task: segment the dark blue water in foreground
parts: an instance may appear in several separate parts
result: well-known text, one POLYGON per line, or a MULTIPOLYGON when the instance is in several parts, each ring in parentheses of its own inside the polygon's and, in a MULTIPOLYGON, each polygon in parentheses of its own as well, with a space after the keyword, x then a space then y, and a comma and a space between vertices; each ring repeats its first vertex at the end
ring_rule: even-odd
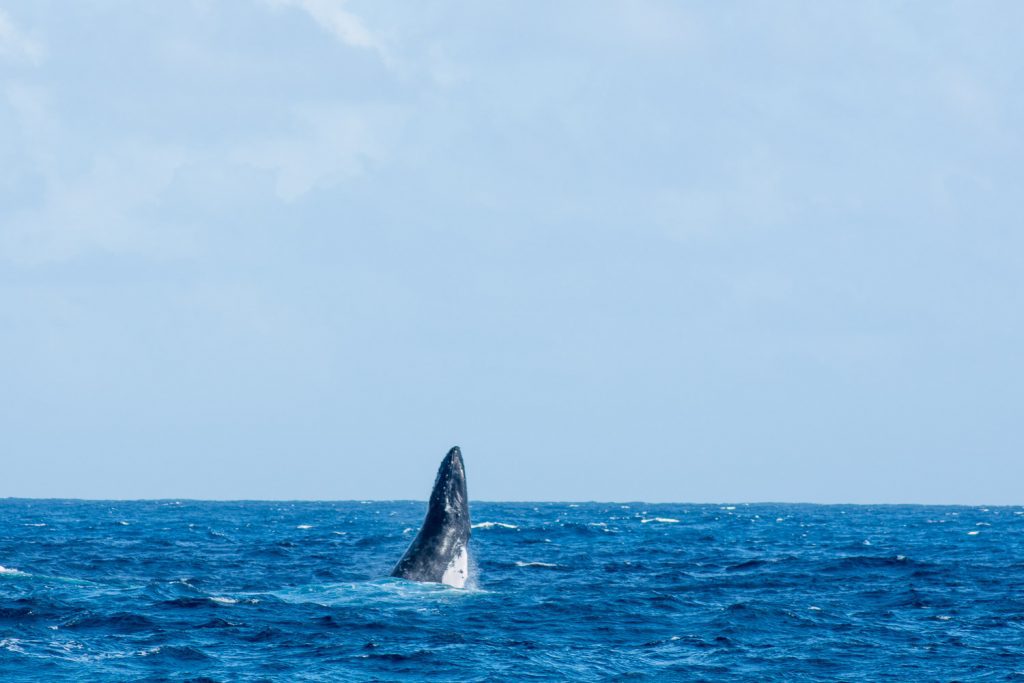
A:
POLYGON ((479 585, 468 591, 382 578, 404 550, 425 509, 423 503, 222 503, 154 501, 125 503, 6 500, 0 508, 0 680, 196 680, 338 681, 388 680, 531 680, 1024 681, 1024 508, 882 507, 779 505, 474 504, 472 545, 479 585))

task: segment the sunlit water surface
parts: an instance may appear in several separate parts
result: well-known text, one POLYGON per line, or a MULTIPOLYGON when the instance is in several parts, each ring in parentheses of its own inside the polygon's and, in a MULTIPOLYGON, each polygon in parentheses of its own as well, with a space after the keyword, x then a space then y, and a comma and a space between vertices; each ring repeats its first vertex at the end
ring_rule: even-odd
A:
POLYGON ((0 501, 0 679, 23 681, 83 680, 312 681, 419 680, 1024 681, 1024 508, 810 506, 806 505, 473 504, 472 562, 477 582, 467 591, 384 578, 421 523, 423 502, 274 503, 7 501, 0 501))

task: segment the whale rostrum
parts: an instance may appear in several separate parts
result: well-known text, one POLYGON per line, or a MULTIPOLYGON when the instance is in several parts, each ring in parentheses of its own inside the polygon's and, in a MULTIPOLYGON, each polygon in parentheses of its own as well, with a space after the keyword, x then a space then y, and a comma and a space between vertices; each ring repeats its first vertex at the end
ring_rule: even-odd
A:
POLYGON ((391 575, 416 581, 442 583, 461 588, 469 578, 468 546, 471 530, 465 470, 460 448, 455 445, 447 454, 440 465, 429 501, 425 519, 418 533, 402 557, 392 570, 391 575))

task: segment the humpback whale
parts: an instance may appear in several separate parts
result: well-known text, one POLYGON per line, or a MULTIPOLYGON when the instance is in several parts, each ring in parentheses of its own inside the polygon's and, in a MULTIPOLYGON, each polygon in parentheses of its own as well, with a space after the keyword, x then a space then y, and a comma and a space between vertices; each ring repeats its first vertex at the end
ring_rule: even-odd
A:
POLYGON ((460 448, 456 446, 450 449, 440 465, 429 501, 425 518, 421 528, 405 553, 392 570, 391 576, 423 582, 443 583, 460 588, 464 586, 468 578, 468 544, 471 531, 465 471, 460 448))

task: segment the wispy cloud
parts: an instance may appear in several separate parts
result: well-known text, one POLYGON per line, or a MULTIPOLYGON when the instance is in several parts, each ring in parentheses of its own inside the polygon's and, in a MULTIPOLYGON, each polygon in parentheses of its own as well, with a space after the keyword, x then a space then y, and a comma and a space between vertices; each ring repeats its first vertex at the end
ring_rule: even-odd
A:
POLYGON ((144 144, 134 144, 105 152, 94 158, 91 166, 76 174, 53 174, 47 179, 44 203, 15 213, 0 230, 0 261, 30 264, 67 261, 89 252, 170 254, 180 250, 181 235, 152 216, 158 211, 162 197, 183 162, 183 154, 177 150, 144 144))
POLYGON ((382 53, 382 47, 378 39, 363 23, 360 18, 345 8, 345 0, 270 0, 271 5, 286 7, 296 7, 306 12, 323 28, 349 46, 374 50, 382 53))
POLYGON ((293 201, 315 188, 329 186, 360 175, 385 161, 390 152, 402 123, 401 110, 386 107, 334 105, 297 107, 294 116, 298 129, 294 134, 246 144, 231 154, 233 162, 271 171, 274 175, 275 193, 284 201, 293 201))
POLYGON ((45 55, 45 48, 40 42, 27 35, 17 28, 14 23, 4 11, 0 8, 0 60, 7 60, 37 64, 41 62, 45 55))
MULTIPOLYGON (((269 188, 279 201, 293 203, 314 190, 332 187, 369 173, 389 161, 407 116, 401 108, 383 105, 317 104, 292 107, 289 130, 273 136, 250 136, 206 150, 161 141, 150 136, 107 138, 97 150, 81 151, 74 164, 59 152, 72 148, 77 130, 55 112, 52 100, 43 88, 11 85, 0 91, 0 112, 7 106, 17 142, 13 169, 34 179, 40 192, 0 205, 0 264, 30 265, 67 262, 96 253, 186 257, 211 237, 209 223, 173 213, 175 192, 199 183, 222 195, 220 201, 230 201, 227 197, 261 195, 269 188)), ((14 172, 0 165, 0 187, 13 185, 14 172)))

